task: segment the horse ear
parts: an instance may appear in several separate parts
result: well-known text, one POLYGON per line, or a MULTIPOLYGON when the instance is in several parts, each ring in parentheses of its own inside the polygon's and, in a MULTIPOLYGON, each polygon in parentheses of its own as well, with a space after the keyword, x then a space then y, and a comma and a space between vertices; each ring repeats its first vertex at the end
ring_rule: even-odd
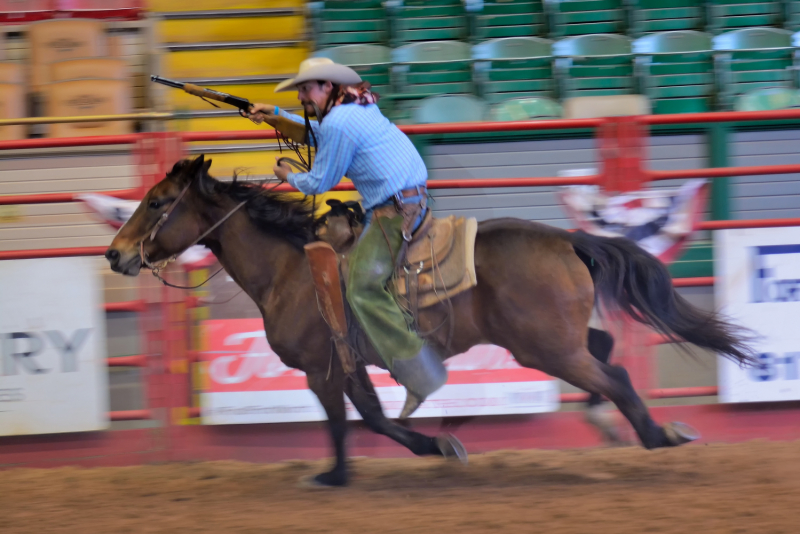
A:
POLYGON ((185 164, 184 160, 182 159, 177 161, 174 165, 172 169, 168 174, 168 176, 175 176, 179 175, 185 164))
MULTIPOLYGON (((195 175, 200 191, 207 196, 211 196, 214 191, 214 181, 208 173, 212 163, 211 159, 202 162, 195 175)), ((204 156, 200 156, 198 159, 204 158, 204 156)))
POLYGON ((194 178, 204 165, 205 162, 204 157, 204 153, 199 156, 191 161, 187 174, 191 177, 194 178))
POLYGON ((205 160, 204 154, 202 154, 192 161, 189 171, 189 176, 193 178, 201 178, 207 175, 213 160, 205 160))

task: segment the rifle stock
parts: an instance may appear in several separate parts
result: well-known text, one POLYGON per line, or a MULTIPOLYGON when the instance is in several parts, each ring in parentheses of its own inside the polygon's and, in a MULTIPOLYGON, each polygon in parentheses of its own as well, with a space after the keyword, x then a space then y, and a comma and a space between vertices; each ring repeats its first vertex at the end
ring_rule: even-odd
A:
MULTIPOLYGON (((172 87, 182 89, 187 93, 205 99, 213 100, 234 106, 245 112, 249 112, 252 106, 251 102, 247 99, 205 88, 194 84, 175 81, 153 75, 151 75, 151 81, 172 87)), ((267 115, 263 114, 265 118, 265 122, 272 126, 286 137, 297 143, 307 144, 305 125, 293 121, 277 115, 267 115)))

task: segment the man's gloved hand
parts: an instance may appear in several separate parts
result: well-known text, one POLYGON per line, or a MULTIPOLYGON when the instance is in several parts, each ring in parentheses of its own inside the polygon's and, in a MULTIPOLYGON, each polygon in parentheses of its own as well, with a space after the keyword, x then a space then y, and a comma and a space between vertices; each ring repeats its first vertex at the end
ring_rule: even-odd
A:
POLYGON ((275 117, 275 106, 269 104, 253 103, 248 113, 243 110, 240 110, 240 114, 244 117, 249 119, 256 124, 260 124, 265 121, 269 124, 273 124, 275 117))
POLYGON ((277 107, 271 104, 253 103, 248 113, 240 109, 240 115, 251 120, 254 124, 260 124, 264 122, 280 131, 280 133, 297 143, 307 144, 305 125, 279 115, 275 114, 277 107))
POLYGON ((280 157, 276 157, 276 163, 273 168, 273 172, 278 179, 283 182, 286 182, 288 175, 292 170, 288 163, 284 162, 279 162, 280 157))

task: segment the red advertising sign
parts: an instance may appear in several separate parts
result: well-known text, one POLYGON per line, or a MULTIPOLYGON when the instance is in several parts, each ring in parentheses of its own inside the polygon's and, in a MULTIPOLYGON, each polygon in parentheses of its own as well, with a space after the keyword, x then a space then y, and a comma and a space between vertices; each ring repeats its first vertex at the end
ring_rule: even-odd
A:
MULTIPOLYGON (((208 381, 201 405, 205 424, 228 424, 324 420, 325 415, 315 396, 307 388, 305 373, 285 366, 270 348, 260 319, 225 319, 204 321, 202 327, 206 350, 204 356, 208 381)), ((449 382, 425 402, 413 417, 432 417, 549 412, 558 408, 558 386, 554 379, 538 371, 520 367, 506 349, 483 344, 448 360, 449 382)), ((388 416, 397 417, 405 399, 405 390, 394 381, 387 371, 370 366, 369 373, 388 416)), ((359 418, 353 407, 347 404, 350 418, 359 418)))

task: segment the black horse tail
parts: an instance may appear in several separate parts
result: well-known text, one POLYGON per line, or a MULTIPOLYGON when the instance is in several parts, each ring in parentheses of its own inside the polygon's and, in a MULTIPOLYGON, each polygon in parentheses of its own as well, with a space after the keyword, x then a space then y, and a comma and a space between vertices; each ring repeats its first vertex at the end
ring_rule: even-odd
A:
POLYGON ((571 240, 574 248, 591 272, 597 294, 604 303, 616 306, 637 321, 653 328, 675 342, 688 342, 716 352, 741 364, 752 364, 756 362, 755 354, 749 344, 754 337, 750 331, 725 321, 716 313, 705 312, 693 306, 674 290, 669 272, 662 262, 629 239, 600 237, 578 231, 571 234, 571 240))

